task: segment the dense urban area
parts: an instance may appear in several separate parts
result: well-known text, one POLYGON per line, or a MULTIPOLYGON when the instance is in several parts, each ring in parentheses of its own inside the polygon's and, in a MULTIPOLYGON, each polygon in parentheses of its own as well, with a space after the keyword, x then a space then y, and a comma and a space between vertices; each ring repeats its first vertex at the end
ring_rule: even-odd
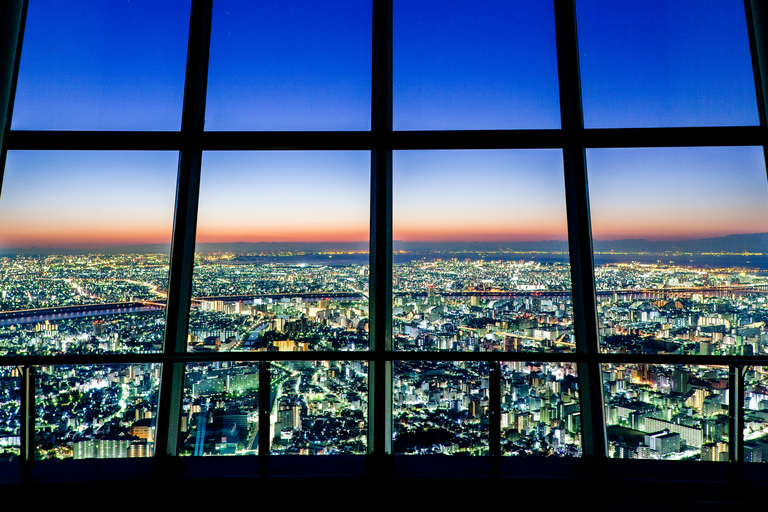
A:
MULTIPOLYGON (((273 255, 218 253, 196 255, 187 347, 193 353, 236 351, 308 352, 306 360, 270 362, 270 404, 259 404, 260 364, 247 362, 189 363, 186 368, 179 452, 185 455, 257 454, 261 435, 268 435, 271 454, 363 454, 367 450, 368 363, 344 358, 344 353, 367 351, 369 332, 369 270, 367 264, 328 264, 328 255, 273 255), (311 360, 311 351, 339 351, 338 361, 311 360), (270 426, 259 429, 259 407, 269 407, 270 426)), ((576 365, 567 356, 575 351, 570 268, 567 263, 526 254, 415 257, 393 267, 393 345, 400 351, 500 352, 530 352, 531 361, 501 361, 501 425, 489 425, 491 391, 488 363, 464 361, 395 361, 393 372, 393 451, 403 454, 488 454, 490 428, 500 428, 502 455, 580 456, 581 425, 576 365), (562 353, 563 362, 536 362, 535 353, 562 353)), ((0 258, 0 355, 42 355, 130 353, 150 354, 162 351, 169 264, 167 254, 12 256, 0 258)), ((761 270, 631 261, 596 265, 595 276, 601 350, 615 354, 768 355, 768 278, 761 270)), ((727 366, 611 364, 602 367, 610 457, 728 461, 729 420, 729 383, 727 366)), ((35 440, 38 458, 146 457, 153 453, 161 363, 106 365, 55 365, 35 367, 35 440)), ((745 375, 745 461, 768 461, 768 372, 762 367, 747 367, 745 375)), ((8 459, 19 451, 20 376, 17 367, 0 367, 0 452, 8 459)))

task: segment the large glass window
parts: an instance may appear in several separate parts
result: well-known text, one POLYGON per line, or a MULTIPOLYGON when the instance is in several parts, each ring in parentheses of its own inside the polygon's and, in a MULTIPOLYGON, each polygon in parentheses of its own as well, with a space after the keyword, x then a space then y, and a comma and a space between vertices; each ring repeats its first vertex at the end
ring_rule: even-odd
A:
POLYGON ((609 457, 635 459, 729 461, 729 420, 727 411, 729 382, 727 369, 720 367, 681 365, 674 366, 643 364, 610 364, 603 367, 603 375, 606 392, 606 422, 609 444, 609 457))
POLYGON ((54 0, 36 0, 29 3, 12 125, 14 129, 61 130, 176 130, 180 129, 190 6, 190 0, 175 0, 159 3, 146 0, 116 3, 91 0, 80 2, 61 2, 54 0))
POLYGON ((400 130, 445 130, 530 128, 535 129, 560 127, 553 11, 551 3, 519 1, 487 1, 479 4, 456 1, 433 0, 416 2, 396 0, 394 4, 393 37, 393 102, 394 128, 400 130))
POLYGON ((562 153, 555 150, 507 150, 499 151, 399 151, 393 156, 393 330, 398 350, 505 351, 573 351, 571 287, 563 186, 562 153))
POLYGON ((306 455, 365 454, 367 449, 368 385, 368 371, 366 361, 279 361, 271 363, 270 453, 274 455, 306 455))
POLYGON ((60 366, 37 367, 36 392, 36 457, 40 459, 66 459, 148 457, 153 455, 157 412, 160 371, 160 364, 134 365, 113 366, 96 365, 60 366))
POLYGON ((419 362, 398 362, 395 366, 393 382, 394 404, 393 420, 394 426, 393 453, 405 454, 488 455, 489 442, 489 388, 488 365, 483 363, 456 361, 419 362))
POLYGON ((365 130, 370 128, 371 20, 371 0, 338 0, 330 3, 304 0, 254 2, 247 0, 222 0, 214 2, 206 122, 207 130, 365 130))
POLYGON ((3 182, 3 198, 0 202, 0 334, 0 352, 9 355, 33 354, 50 355, 121 352, 156 352, 161 350, 164 332, 175 181, 178 154, 174 152, 52 151, 13 151, 8 154, 3 182))
POLYGON ((189 340, 191 351, 227 350, 286 351, 328 350, 360 350, 368 347, 368 266, 370 155, 366 152, 278 152, 206 153, 203 161, 189 340))
POLYGON ((679 148, 587 149, 595 271, 602 348, 608 352, 629 353, 679 353, 709 355, 754 355, 768 353, 763 341, 766 308, 764 293, 768 280, 765 273, 768 263, 768 187, 762 149, 753 147, 719 147, 715 148, 679 148))
POLYGON ((706 0, 656 1, 634 0, 615 2, 608 0, 577 0, 579 60, 582 83, 585 127, 596 128, 757 125, 758 121, 743 2, 736 0, 706 0))
POLYGON ((0 232, 0 465, 14 461, 32 481, 52 467, 84 467, 92 463, 57 460, 179 456, 167 471, 197 467, 219 476, 216 460, 258 474, 308 474, 325 464, 348 471, 417 472, 422 461, 443 460, 440 471, 503 473, 527 456, 558 467, 596 458, 762 462, 766 433, 768 345, 768 201, 764 142, 750 52, 750 22, 740 1, 606 2, 600 0, 487 2, 372 0, 252 2, 230 0, 75 4, 30 0, 17 68, 10 77, 12 128, 2 133, 0 232))

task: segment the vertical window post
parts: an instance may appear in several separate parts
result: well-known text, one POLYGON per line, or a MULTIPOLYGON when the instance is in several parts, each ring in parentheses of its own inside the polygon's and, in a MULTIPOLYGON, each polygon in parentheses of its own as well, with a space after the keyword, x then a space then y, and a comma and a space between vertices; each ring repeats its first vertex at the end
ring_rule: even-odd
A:
POLYGON ((371 174, 370 285, 370 347, 372 360, 369 367, 368 450, 378 459, 374 464, 380 464, 385 455, 391 454, 392 362, 389 358, 392 348, 392 329, 391 324, 392 302, 392 119, 392 0, 373 0, 372 110, 371 122, 373 145, 371 156, 371 174))
MULTIPOLYGON (((191 295, 200 175, 202 154, 201 141, 204 128, 205 105, 212 11, 212 0, 193 0, 192 4, 182 120, 182 149, 180 154, 171 256, 164 350, 168 357, 185 353, 191 295)), ((160 457, 177 455, 179 426, 184 380, 184 362, 164 362, 160 393, 156 447, 156 455, 160 457)))
POLYGON ((5 167, 7 148, 5 143, 6 135, 10 130, 14 98, 19 66, 27 6, 27 2, 23 0, 4 1, 0 9, 0 124, 0 165, 0 191, 2 184, 2 178, 5 167))
POLYGON ((579 71, 575 5, 574 0, 556 0, 555 5, 555 15, 561 114, 561 125, 564 141, 563 153, 564 163, 569 246, 572 278, 576 344, 577 353, 588 355, 588 361, 578 363, 579 392, 581 407, 583 454, 587 457, 605 457, 607 448, 603 412, 604 408, 600 366, 595 357, 598 353, 598 335, 591 232, 589 209, 583 120, 579 71))

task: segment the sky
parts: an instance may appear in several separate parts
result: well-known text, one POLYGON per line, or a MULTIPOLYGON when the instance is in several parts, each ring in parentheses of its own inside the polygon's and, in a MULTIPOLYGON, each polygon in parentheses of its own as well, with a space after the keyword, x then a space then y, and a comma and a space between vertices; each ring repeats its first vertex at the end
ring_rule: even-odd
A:
POLYGON ((12 129, 95 130, 180 130, 190 6, 189 0, 166 0, 159 2, 148 0, 34 0, 29 2, 12 124, 12 129))
POLYGON ((393 129, 406 130, 488 129, 529 129, 560 128, 560 119, 553 3, 536 1, 485 0, 481 2, 468 2, 456 0, 395 0, 393 6, 393 129))
POLYGON ((512 241, 567 240, 567 232, 562 152, 558 150, 530 150, 438 151, 394 151, 393 159, 393 239, 412 242, 417 241, 512 241))
POLYGON ((197 233, 197 241, 202 243, 247 242, 363 242, 368 240, 370 223, 370 153, 365 151, 260 151, 256 152, 207 152, 203 154, 197 233))
POLYGON ((759 124, 743 1, 732 0, 576 0, 576 11, 579 40, 579 53, 585 128, 755 125, 759 124))
POLYGON ((79 151, 9 151, 0 198, 0 248, 59 247, 67 248, 156 243, 169 244, 171 240, 178 162, 178 152, 79 151))
POLYGON ((599 240, 638 238, 657 240, 673 240, 715 237, 731 234, 768 233, 768 195, 764 155, 761 147, 702 147, 698 148, 647 148, 587 149, 587 161, 590 207, 593 238, 599 240))
MULTIPOLYGON (((626 127, 756 125, 758 120, 742 1, 736 0, 576 0, 585 126, 590 127, 626 127)), ((12 125, 13 129, 72 130, 178 130, 180 126, 190 2, 134 0, 37 0, 30 2, 12 125)), ((396 130, 499 129, 559 129, 560 122, 553 9, 549 2, 515 1, 394 0, 393 29, 393 123, 396 130)), ((367 0, 214 1, 206 118, 207 130, 370 130, 371 2, 367 0)), ((0 247, 151 243, 169 241, 178 154, 174 153, 19 151, 10 153, 0 199, 0 247)), ((684 238, 765 231, 766 171, 758 148, 672 148, 668 149, 589 149, 587 158, 594 238, 684 238)), ((393 157, 393 231, 396 240, 465 241, 566 239, 561 152, 552 150, 458 151, 396 151, 393 157)), ((370 153, 350 152, 205 153, 197 241, 364 241, 369 229, 370 153)))

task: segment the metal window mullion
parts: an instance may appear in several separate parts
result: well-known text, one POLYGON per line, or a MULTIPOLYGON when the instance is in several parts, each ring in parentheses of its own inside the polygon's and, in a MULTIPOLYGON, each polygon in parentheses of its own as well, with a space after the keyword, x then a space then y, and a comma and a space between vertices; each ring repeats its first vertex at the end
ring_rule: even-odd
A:
POLYGON ((389 358, 392 350, 392 330, 391 325, 392 303, 392 156, 391 138, 392 132, 392 0, 373 0, 372 38, 372 94, 371 113, 372 149, 371 153, 370 278, 369 294, 370 298, 370 345, 368 427, 368 453, 374 456, 372 469, 375 473, 385 471, 384 458, 391 453, 392 421, 392 362, 389 358))
POLYGON ((271 426, 270 422, 271 396, 271 361, 261 361, 259 368, 259 421, 258 444, 258 449, 260 472, 263 476, 266 472, 266 462, 268 462, 271 448, 271 426))
MULTIPOLYGON (((4 1, 0 7, 0 174, 0 191, 2 186, 7 153, 7 141, 11 123, 27 8, 27 0, 4 1)), ((21 401, 20 406, 20 456, 21 476, 23 480, 29 479, 35 451, 34 430, 35 407, 34 370, 31 366, 22 366, 20 380, 21 401)))
POLYGON ((1 191, 8 147, 7 142, 11 125, 23 38, 28 2, 24 0, 10 0, 2 3, 0 7, 0 74, 1 78, 0 83, 0 189, 1 191))
MULTIPOLYGON (((202 151, 200 143, 204 126, 205 105, 212 10, 212 0, 192 0, 181 129, 182 139, 182 148, 180 152, 169 280, 164 351, 166 356, 180 355, 185 353, 192 289, 192 280, 202 151)), ((156 457, 176 456, 178 452, 178 441, 184 377, 184 362, 174 361, 163 365, 157 424, 156 457)))
POLYGON ((737 470, 735 473, 736 476, 740 475, 743 467, 743 441, 744 419, 744 367, 737 365, 730 365, 729 371, 729 460, 736 465, 737 470))
POLYGON ((746 22, 749 41, 758 113, 759 118, 764 160, 767 176, 768 176, 768 43, 768 6, 764 0, 744 0, 746 22))
MULTIPOLYGON (((766 100, 768 96, 768 49, 768 15, 768 5, 762 0, 744 0, 745 12, 750 49, 759 119, 764 135, 768 134, 768 106, 766 100)), ((764 146, 768 141, 763 141, 764 146)))
POLYGON ((492 462, 494 471, 497 472, 499 468, 499 460, 501 453, 501 365, 499 361, 493 361, 489 363, 489 409, 488 413, 489 425, 489 452, 492 462))
POLYGON ((577 364, 582 430, 582 448, 584 456, 602 458, 606 456, 606 442, 601 371, 597 356, 599 352, 591 232, 590 224, 583 119, 579 71, 575 0, 555 0, 555 17, 561 116, 561 125, 564 140, 563 151, 567 218, 572 282, 572 292, 577 352, 591 356, 588 360, 577 364))
MULTIPOLYGON (((768 176, 768 4, 762 0, 744 0, 745 14, 750 50, 761 135, 765 168, 768 176)), ((745 372, 749 367, 731 367, 731 388, 735 388, 734 377, 739 387, 731 390, 731 397, 735 394, 736 404, 731 403, 729 408, 732 418, 732 429, 737 431, 729 433, 731 459, 736 461, 736 476, 743 477, 744 465, 743 440, 744 430, 744 382, 745 372)))
POLYGON ((36 450, 35 443, 36 392, 35 389, 35 367, 31 366, 24 366, 20 368, 21 372, 21 377, 20 432, 20 448, 21 480, 29 480, 31 477, 31 469, 34 463, 36 450))

